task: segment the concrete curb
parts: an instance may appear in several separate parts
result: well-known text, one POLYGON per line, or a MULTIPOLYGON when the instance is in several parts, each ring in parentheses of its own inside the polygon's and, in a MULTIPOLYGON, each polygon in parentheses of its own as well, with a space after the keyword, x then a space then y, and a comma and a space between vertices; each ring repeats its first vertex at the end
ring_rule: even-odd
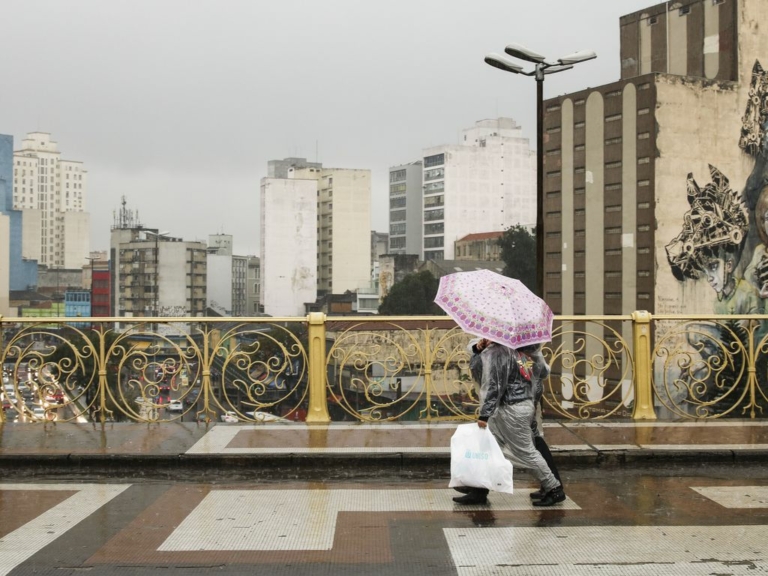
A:
MULTIPOLYGON (((181 481, 258 479, 263 480, 331 480, 362 479, 382 477, 410 479, 424 479, 447 478, 450 474, 450 456, 446 454, 412 453, 362 453, 354 454, 278 454, 256 455, 148 454, 62 454, 56 455, 34 454, 0 454, 0 479, 25 477, 66 475, 71 476, 172 479, 181 481)), ((667 466, 671 463, 687 464, 768 462, 768 450, 657 450, 571 451, 553 454, 558 466, 562 470, 592 468, 623 468, 667 466)))

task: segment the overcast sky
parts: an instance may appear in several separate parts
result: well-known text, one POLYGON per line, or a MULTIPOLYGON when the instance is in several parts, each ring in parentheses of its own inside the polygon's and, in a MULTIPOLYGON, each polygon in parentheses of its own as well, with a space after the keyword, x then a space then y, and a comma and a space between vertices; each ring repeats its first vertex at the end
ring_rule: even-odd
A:
POLYGON ((423 147, 456 143, 459 131, 478 120, 503 115, 516 119, 535 146, 535 81, 501 72, 482 63, 484 55, 515 41, 553 57, 591 47, 599 58, 546 80, 545 98, 610 82, 619 78, 619 17, 656 3, 648 0, 353 0, 5 0, 0 12, 0 133, 13 134, 17 150, 25 133, 37 130, 51 133, 65 159, 84 161, 89 174, 88 199, 94 250, 108 248, 113 215, 123 194, 146 227, 156 227, 191 240, 222 232, 233 235, 237 254, 258 254, 258 199, 260 178, 266 176, 267 160, 300 155, 333 167, 372 169, 372 223, 374 230, 387 231, 387 168, 419 158, 423 147))

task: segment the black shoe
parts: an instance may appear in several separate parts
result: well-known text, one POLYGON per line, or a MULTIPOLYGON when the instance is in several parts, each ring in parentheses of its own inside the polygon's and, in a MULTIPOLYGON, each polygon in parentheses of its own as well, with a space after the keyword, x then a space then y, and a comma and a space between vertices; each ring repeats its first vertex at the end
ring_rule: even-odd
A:
POLYGON ((547 507, 552 506, 557 503, 563 502, 566 498, 565 494, 561 485, 557 487, 553 489, 546 493, 542 499, 533 502, 533 506, 542 507, 547 507))
POLYGON ((540 489, 536 491, 529 494, 530 498, 533 500, 540 500, 544 498, 545 494, 544 490, 540 488, 540 489))
POLYGON ((480 505, 487 504, 487 491, 478 491, 476 490, 462 496, 458 496, 453 498, 454 502, 465 505, 480 505))
POLYGON ((474 489, 471 487, 460 486, 458 487, 454 487, 454 490, 462 494, 469 494, 474 489))

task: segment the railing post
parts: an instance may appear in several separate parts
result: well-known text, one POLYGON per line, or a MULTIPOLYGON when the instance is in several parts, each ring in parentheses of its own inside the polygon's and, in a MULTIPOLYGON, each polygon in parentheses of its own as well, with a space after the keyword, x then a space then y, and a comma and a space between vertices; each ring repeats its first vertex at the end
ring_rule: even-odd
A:
POLYGON ((314 312, 309 314, 307 318, 308 326, 308 356, 309 368, 308 372, 309 404, 306 420, 307 423, 330 423, 328 408, 326 388, 326 348, 325 313, 314 312))
POLYGON ((653 405, 652 382, 652 366, 650 338, 651 314, 646 311, 636 311, 632 313, 633 327, 634 386, 634 408, 632 417, 636 420, 657 420, 653 405))

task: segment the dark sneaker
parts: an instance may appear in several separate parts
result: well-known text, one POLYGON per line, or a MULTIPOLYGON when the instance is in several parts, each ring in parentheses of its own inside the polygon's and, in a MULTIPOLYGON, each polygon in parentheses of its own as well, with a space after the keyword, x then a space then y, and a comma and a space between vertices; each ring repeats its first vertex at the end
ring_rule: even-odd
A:
POLYGON ((458 487, 454 487, 454 490, 462 494, 468 494, 474 489, 470 487, 460 486, 458 487))
POLYGON ((532 500, 539 500, 545 497, 545 493, 543 489, 540 489, 536 491, 529 494, 529 495, 532 500))
POLYGON ((473 491, 469 493, 462 496, 453 497, 453 501, 459 504, 468 505, 480 505, 487 504, 487 492, 483 491, 473 491))
POLYGON ((553 489, 546 493, 542 499, 533 502, 533 506, 542 507, 548 507, 558 503, 563 502, 566 498, 565 494, 561 485, 558 487, 553 489))

